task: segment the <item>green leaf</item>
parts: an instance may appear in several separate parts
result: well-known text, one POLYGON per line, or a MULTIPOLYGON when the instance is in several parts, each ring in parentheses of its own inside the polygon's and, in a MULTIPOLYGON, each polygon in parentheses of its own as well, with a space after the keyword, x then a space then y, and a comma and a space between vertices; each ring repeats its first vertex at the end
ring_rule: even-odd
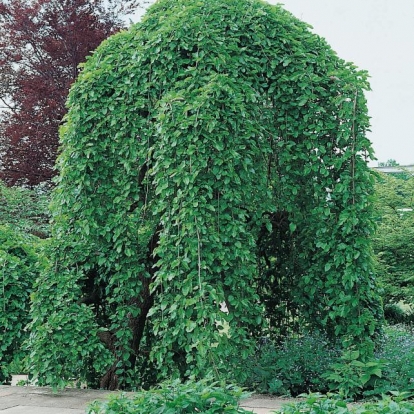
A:
POLYGON ((309 98, 305 97, 303 98, 298 102, 298 106, 303 106, 307 103, 308 99, 309 98))

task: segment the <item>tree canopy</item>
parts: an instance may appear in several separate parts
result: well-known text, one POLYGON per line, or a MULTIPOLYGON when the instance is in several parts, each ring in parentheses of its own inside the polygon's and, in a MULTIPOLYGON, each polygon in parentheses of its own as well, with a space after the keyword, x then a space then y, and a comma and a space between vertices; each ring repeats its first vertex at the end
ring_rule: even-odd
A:
POLYGON ((302 329, 321 329, 347 346, 358 346, 362 356, 372 351, 372 338, 381 318, 381 308, 373 273, 369 238, 373 231, 370 200, 374 185, 367 163, 373 152, 365 133, 369 125, 364 90, 368 90, 367 73, 340 59, 326 42, 283 8, 255 0, 160 0, 149 9, 142 22, 104 42, 87 61, 68 98, 69 111, 61 130, 62 153, 57 164, 60 172, 53 198, 54 229, 53 266, 38 280, 33 305, 32 340, 32 369, 40 382, 58 385, 72 377, 96 377, 101 387, 114 388, 143 381, 146 375, 201 376, 212 369, 216 375, 228 375, 227 363, 235 366, 252 354, 255 340, 262 335, 284 335, 302 329))
POLYGON ((9 184, 22 183, 33 185, 50 180, 55 174, 54 166, 58 150, 58 128, 66 111, 65 103, 70 86, 78 75, 78 66, 103 40, 123 27, 122 14, 131 12, 137 8, 139 2, 131 0, 127 1, 55 0, 2 0, 0 4, 0 104, 0 153, 2 157, 0 165, 0 177, 9 184))

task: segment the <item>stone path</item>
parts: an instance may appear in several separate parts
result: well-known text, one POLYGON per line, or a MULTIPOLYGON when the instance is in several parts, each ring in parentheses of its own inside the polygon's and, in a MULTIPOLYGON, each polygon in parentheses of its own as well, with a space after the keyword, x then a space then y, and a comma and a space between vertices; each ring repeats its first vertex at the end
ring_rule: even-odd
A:
MULTIPOLYGON (((85 409, 89 403, 95 400, 105 400, 112 392, 106 391, 92 390, 66 389, 57 393, 53 393, 50 389, 38 387, 24 387, 0 386, 0 414, 85 414, 85 409)), ((257 414, 269 414, 278 409, 289 400, 283 399, 271 398, 257 395, 242 401, 241 406, 257 414)))

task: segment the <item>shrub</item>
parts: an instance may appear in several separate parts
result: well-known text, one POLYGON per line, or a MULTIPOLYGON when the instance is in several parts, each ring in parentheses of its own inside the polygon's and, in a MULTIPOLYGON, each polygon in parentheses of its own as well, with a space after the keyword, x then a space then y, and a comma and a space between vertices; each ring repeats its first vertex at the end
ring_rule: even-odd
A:
POLYGON ((250 363, 249 372, 249 378, 245 381, 245 385, 260 392, 282 395, 287 394, 295 396, 304 392, 328 390, 327 382, 322 376, 328 366, 336 362, 340 354, 340 350, 332 345, 321 333, 316 332, 306 334, 297 338, 287 338, 279 346, 269 342, 259 347, 256 358, 250 363))
POLYGON ((381 401, 370 402, 363 404, 347 405, 346 401, 316 394, 315 395, 311 395, 304 401, 292 404, 285 405, 282 409, 277 411, 279 414, 326 414, 328 413, 335 414, 408 414, 414 412, 414 403, 409 401, 403 401, 404 395, 398 395, 393 398, 389 397, 384 397, 381 401))
POLYGON ((88 409, 88 414, 112 414, 125 413, 144 414, 153 413, 174 414, 197 413, 221 414, 225 412, 229 414, 244 413, 253 413, 239 407, 238 402, 245 395, 240 388, 232 386, 222 387, 217 385, 217 383, 209 384, 207 379, 197 382, 193 382, 181 383, 177 381, 163 384, 156 388, 146 391, 139 392, 130 398, 123 394, 110 397, 109 401, 103 402, 94 401, 88 409))
POLYGON ((384 393, 392 391, 409 392, 414 391, 414 334, 412 328, 402 325, 396 325, 391 327, 386 328, 384 334, 379 343, 378 349, 376 353, 376 359, 385 361, 382 379, 376 381, 375 387, 370 391, 365 391, 364 396, 376 395, 380 395, 384 393))
POLYGON ((278 345, 268 341, 259 346, 255 357, 244 371, 236 377, 244 386, 261 393, 296 396, 301 393, 316 392, 337 392, 345 398, 379 397, 390 392, 414 392, 414 336, 412 327, 404 325, 387 327, 377 343, 377 350, 373 359, 362 361, 358 350, 350 348, 344 351, 332 344, 320 333, 305 334, 301 337, 287 339, 278 345))
POLYGON ((342 400, 338 400, 333 398, 329 398, 320 394, 310 394, 305 401, 300 401, 296 403, 290 403, 285 405, 279 410, 276 412, 283 414, 302 414, 306 413, 319 414, 332 413, 339 414, 346 414, 350 413, 346 403, 342 400))
POLYGON ((360 397, 364 389, 370 389, 375 388, 376 381, 382 377, 382 370, 384 366, 384 361, 374 359, 363 361, 360 360, 360 352, 352 348, 344 351, 338 362, 331 365, 328 370, 323 376, 329 383, 330 389, 335 391, 345 398, 352 398, 356 399, 360 397))
POLYGON ((41 265, 38 254, 35 248, 38 242, 37 238, 17 231, 10 226, 0 225, 0 345, 0 383, 6 381, 10 376, 12 370, 23 370, 23 362, 26 352, 23 348, 23 343, 27 336, 25 327, 29 320, 30 296, 33 284, 39 272, 41 265))

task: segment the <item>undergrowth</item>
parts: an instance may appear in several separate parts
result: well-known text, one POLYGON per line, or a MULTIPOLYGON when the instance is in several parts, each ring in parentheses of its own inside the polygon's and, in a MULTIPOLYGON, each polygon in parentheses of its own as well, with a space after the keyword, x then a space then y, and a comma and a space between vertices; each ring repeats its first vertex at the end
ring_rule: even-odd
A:
POLYGON ((361 360, 359 351, 351 348, 343 350, 331 343, 319 332, 309 333, 297 338, 289 338, 278 344, 268 341, 258 346, 256 353, 240 376, 242 385, 253 391, 267 394, 295 396, 304 393, 320 393, 335 392, 347 399, 359 400, 365 398, 379 398, 384 394, 392 392, 414 392, 414 336, 412 328, 402 325, 384 327, 384 334, 377 340, 375 356, 369 360, 361 360))
POLYGON ((88 414, 122 414, 126 413, 141 414, 178 414, 197 413, 220 414, 224 413, 229 414, 248 413, 252 412, 239 407, 239 400, 247 396, 241 388, 232 385, 224 386, 220 386, 216 383, 211 383, 207 380, 197 381, 199 382, 190 381, 183 383, 176 381, 163 383, 159 387, 136 393, 131 398, 124 394, 114 395, 106 402, 96 401, 88 407, 88 414))
POLYGON ((404 393, 394 393, 394 396, 385 396, 379 401, 368 402, 361 404, 350 404, 342 399, 337 399, 334 395, 328 396, 324 396, 320 394, 315 394, 307 396, 306 400, 295 403, 286 404, 283 408, 275 412, 281 414, 369 414, 409 414, 414 412, 414 401, 404 400, 411 395, 404 393))

